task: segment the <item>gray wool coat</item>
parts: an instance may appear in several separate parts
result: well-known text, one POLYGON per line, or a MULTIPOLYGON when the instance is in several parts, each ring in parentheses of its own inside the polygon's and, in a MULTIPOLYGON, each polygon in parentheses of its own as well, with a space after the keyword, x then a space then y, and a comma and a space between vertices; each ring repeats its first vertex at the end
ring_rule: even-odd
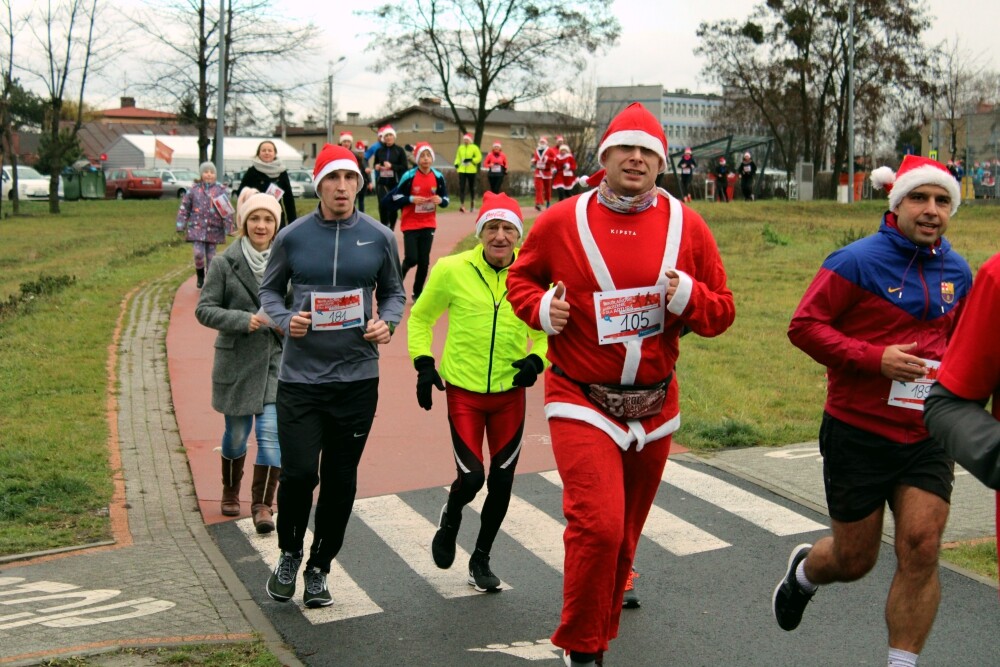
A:
POLYGON ((206 327, 218 329, 212 374, 212 408, 225 415, 254 415, 262 413, 264 404, 276 402, 277 378, 283 342, 276 331, 269 327, 261 327, 252 333, 248 332, 251 316, 259 311, 258 283, 243 254, 240 240, 232 244, 211 262, 195 312, 197 320, 206 327))

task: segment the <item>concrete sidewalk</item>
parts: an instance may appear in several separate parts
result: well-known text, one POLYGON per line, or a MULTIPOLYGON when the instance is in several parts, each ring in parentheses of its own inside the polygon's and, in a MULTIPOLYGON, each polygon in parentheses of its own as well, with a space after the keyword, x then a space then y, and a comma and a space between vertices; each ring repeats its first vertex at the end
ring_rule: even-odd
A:
MULTIPOLYGON (((300 665, 256 607, 207 532, 199 514, 190 472, 173 414, 164 346, 176 272, 136 289, 126 304, 117 347, 117 415, 112 424, 112 458, 118 492, 110 508, 115 530, 115 544, 5 563, 0 574, 0 665, 33 665, 52 658, 110 652, 120 648, 244 641, 260 636, 285 665, 300 665)), ((110 400, 109 412, 115 415, 115 400, 110 400)))

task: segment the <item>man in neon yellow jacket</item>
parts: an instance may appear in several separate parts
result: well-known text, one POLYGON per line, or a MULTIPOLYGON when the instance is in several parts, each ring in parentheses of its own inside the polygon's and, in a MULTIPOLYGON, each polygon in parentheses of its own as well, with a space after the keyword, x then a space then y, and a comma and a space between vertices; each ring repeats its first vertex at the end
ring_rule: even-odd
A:
POLYGON ((546 365, 547 338, 544 332, 529 329, 514 313, 506 297, 507 270, 516 259, 515 245, 523 232, 522 217, 518 202, 506 195, 487 192, 475 229, 481 243, 471 250, 438 260, 422 293, 412 309, 408 323, 408 350, 418 373, 417 396, 419 405, 429 411, 433 404, 433 386, 445 391, 457 471, 431 547, 435 564, 445 570, 453 564, 463 507, 474 499, 485 483, 488 489, 481 514, 481 524, 475 550, 470 559, 468 583, 481 592, 498 591, 502 581, 490 570, 490 550, 507 510, 522 439, 525 414, 525 388, 532 386, 546 365), (439 376, 431 350, 434 324, 448 310, 448 330, 439 376), (490 455, 489 477, 484 474, 483 434, 487 437, 490 455))
POLYGON ((458 173, 459 183, 460 212, 466 212, 464 205, 466 188, 468 188, 470 195, 470 210, 474 212, 476 203, 475 187, 479 166, 482 161, 482 155, 479 147, 472 142, 473 136, 467 133, 462 136, 461 142, 457 149, 454 163, 458 173))

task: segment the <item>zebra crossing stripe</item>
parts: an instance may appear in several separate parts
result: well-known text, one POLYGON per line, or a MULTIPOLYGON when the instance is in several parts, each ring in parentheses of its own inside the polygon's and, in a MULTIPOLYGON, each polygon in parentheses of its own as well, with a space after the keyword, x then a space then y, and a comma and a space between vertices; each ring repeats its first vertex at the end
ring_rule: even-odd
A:
POLYGON ((416 573, 426 581, 444 598, 455 598, 480 595, 475 589, 467 584, 466 569, 470 555, 459 546, 456 550, 455 566, 447 570, 440 569, 434 564, 430 549, 430 544, 437 527, 395 495, 357 499, 354 505, 354 513, 370 528, 416 573))
MULTIPOLYGON (((512 494, 508 511, 502 525, 502 531, 519 543, 562 575, 564 562, 564 547, 562 539, 564 525, 539 509, 515 495, 512 494)), ((469 506, 481 513, 486 493, 479 493, 474 501, 469 506)))
MULTIPOLYGON (((335 603, 331 606, 313 609, 304 607, 301 594, 305 587, 300 572, 297 587, 298 594, 292 599, 302 612, 305 619, 312 625, 322 624, 379 613, 383 611, 354 581, 334 559, 328 578, 328 584, 335 603)), ((276 566, 279 554, 275 535, 257 535, 251 517, 235 522, 248 541, 258 553, 270 570, 276 566)), ((307 530, 304 543, 308 546, 312 541, 312 531, 307 530)), ((261 580, 260 587, 264 586, 265 582, 261 580)))
POLYGON ((778 536, 785 536, 827 529, 823 525, 784 507, 712 476, 684 466, 669 460, 662 476, 663 481, 691 495, 702 499, 744 519, 778 536))
MULTIPOLYGON (((675 555, 684 556, 725 548, 731 545, 654 504, 651 508, 642 532, 644 536, 675 555)), ((562 489, 562 482, 557 470, 540 473, 540 476, 562 489)))

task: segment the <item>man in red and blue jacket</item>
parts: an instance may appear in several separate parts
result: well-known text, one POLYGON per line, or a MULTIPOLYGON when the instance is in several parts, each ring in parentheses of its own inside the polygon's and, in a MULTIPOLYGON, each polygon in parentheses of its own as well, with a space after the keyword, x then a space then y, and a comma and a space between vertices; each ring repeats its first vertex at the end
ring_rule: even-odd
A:
POLYGON ((914 665, 933 624, 940 594, 936 563, 954 481, 953 460, 927 432, 922 419, 923 400, 945 351, 973 279, 970 268, 942 236, 961 199, 957 184, 940 162, 907 155, 896 175, 886 166, 872 173, 873 185, 889 190, 889 207, 878 232, 831 253, 807 290, 792 319, 787 335, 794 344, 827 368, 828 391, 819 439, 832 535, 793 549, 785 575, 773 594, 773 610, 780 627, 790 631, 798 626, 805 608, 819 585, 858 580, 873 568, 879 552, 886 503, 895 518, 897 566, 886 608, 889 642, 889 665, 914 665))

